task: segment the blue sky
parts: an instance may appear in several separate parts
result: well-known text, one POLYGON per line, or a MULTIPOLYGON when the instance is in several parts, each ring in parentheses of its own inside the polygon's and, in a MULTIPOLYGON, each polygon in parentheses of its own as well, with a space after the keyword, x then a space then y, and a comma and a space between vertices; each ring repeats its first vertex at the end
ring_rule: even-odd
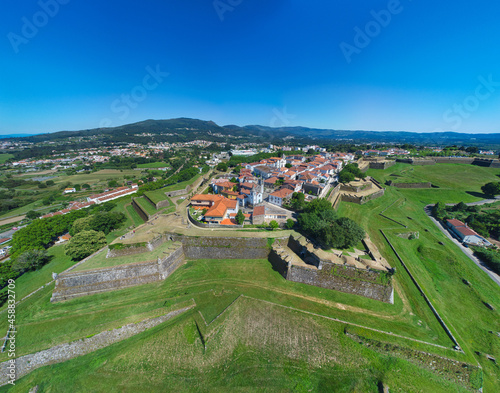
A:
POLYGON ((219 124, 294 126, 357 130, 451 131, 477 133, 500 132, 500 30, 498 26, 500 3, 485 0, 433 2, 429 0, 352 1, 284 0, 163 0, 124 1, 65 0, 5 0, 0 22, 0 134, 48 132, 114 126, 149 119, 188 117, 212 120, 219 124))

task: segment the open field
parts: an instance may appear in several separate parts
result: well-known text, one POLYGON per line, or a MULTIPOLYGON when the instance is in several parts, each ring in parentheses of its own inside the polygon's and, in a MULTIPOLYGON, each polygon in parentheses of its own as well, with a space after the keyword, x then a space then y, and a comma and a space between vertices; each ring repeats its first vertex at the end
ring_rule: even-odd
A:
POLYGON ((0 164, 6 163, 5 162, 9 159, 14 157, 14 155, 12 154, 7 153, 4 153, 0 154, 0 164))
POLYGON ((167 167, 170 165, 164 162, 151 162, 153 163, 139 164, 138 163, 137 168, 151 169, 158 168, 167 167))
POLYGON ((93 172, 68 176, 63 176, 58 179, 62 182, 70 182, 74 184, 82 184, 87 183, 91 185, 99 183, 105 183, 109 180, 122 180, 125 176, 138 177, 140 176, 140 172, 132 170, 126 170, 104 169, 94 172, 93 172))

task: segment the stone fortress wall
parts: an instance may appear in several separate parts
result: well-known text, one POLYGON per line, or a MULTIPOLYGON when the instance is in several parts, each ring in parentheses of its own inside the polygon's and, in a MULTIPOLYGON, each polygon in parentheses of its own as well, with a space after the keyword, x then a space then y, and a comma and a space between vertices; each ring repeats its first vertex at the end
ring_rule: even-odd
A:
POLYGON ((357 295, 393 304, 394 291, 392 286, 391 269, 385 260, 376 257, 380 255, 371 242, 369 252, 374 261, 331 253, 315 248, 313 244, 302 237, 298 238, 291 236, 286 242, 280 241, 274 242, 269 258, 275 270, 288 280, 357 295))
POLYGON ((106 257, 117 258, 127 255, 136 255, 139 261, 141 253, 153 250, 166 241, 174 241, 163 257, 153 260, 71 273, 60 274, 57 278, 51 302, 56 302, 92 294, 125 288, 164 280, 188 259, 269 259, 275 270, 288 280, 359 295, 386 302, 392 302, 393 291, 389 272, 390 268, 377 251, 371 252, 372 260, 339 255, 314 248, 312 244, 303 237, 294 238, 293 236, 277 239, 271 245, 267 238, 207 237, 194 237, 165 233, 154 238, 150 242, 110 249, 106 257))

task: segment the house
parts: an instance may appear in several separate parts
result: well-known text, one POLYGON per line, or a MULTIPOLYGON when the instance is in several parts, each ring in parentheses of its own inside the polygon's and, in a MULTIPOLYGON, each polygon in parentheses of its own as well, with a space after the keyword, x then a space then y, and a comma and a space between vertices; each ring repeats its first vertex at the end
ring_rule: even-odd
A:
POLYGON ((191 205, 196 208, 206 208, 207 210, 204 216, 206 222, 220 224, 225 220, 229 218, 231 214, 235 214, 239 211, 238 201, 235 199, 229 199, 219 195, 201 194, 191 197, 191 205))
POLYGON ((457 237, 465 244, 475 245, 482 246, 491 246, 491 243, 482 237, 464 223, 458 220, 454 219, 448 219, 446 224, 450 229, 453 234, 457 237))
POLYGON ((256 176, 259 176, 265 179, 270 178, 273 171, 273 168, 270 167, 266 165, 258 165, 253 169, 256 176))
POLYGON ((66 242, 70 240, 71 239, 71 235, 67 234, 61 236, 59 236, 58 240, 55 242, 58 244, 66 242))
POLYGON ((65 188, 65 191, 64 189, 63 194, 73 193, 77 191, 76 190, 75 188, 65 188))
POLYGON ((213 191, 217 194, 230 191, 233 191, 234 186, 238 185, 225 179, 214 179, 211 184, 213 191))
POLYGON ((282 188, 277 191, 276 191, 269 195, 269 202, 278 206, 282 206, 284 201, 290 199, 294 191, 291 190, 287 188, 282 188))

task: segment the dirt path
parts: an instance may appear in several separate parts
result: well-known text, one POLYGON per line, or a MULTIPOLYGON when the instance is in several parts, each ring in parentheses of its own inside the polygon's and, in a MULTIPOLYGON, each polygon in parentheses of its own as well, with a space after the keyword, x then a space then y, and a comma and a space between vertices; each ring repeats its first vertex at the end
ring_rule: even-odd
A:
POLYGON ((0 220, 0 226, 1 226, 12 223, 17 222, 22 220, 27 216, 23 215, 19 215, 21 216, 17 216, 2 220, 0 220))

